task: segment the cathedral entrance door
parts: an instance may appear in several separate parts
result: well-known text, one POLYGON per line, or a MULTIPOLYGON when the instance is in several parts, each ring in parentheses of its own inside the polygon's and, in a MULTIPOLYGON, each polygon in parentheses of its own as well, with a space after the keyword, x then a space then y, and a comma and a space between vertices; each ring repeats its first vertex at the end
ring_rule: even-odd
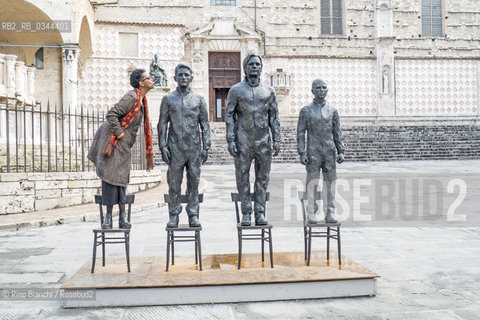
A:
POLYGON ((209 120, 219 122, 224 120, 225 116, 226 100, 229 90, 232 86, 240 81, 241 77, 240 52, 209 52, 209 120))

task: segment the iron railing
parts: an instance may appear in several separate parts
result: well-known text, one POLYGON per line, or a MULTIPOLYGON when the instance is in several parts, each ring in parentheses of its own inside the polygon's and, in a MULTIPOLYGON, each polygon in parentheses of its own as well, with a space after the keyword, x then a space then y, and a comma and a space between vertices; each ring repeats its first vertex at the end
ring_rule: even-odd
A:
MULTIPOLYGON (((73 110, 66 110, 62 107, 52 106, 48 102, 45 107, 41 104, 29 105, 7 97, 0 104, 0 172, 78 172, 94 170, 94 165, 87 158, 88 151, 96 131, 104 121, 106 110, 94 110, 87 108, 82 104, 73 110)), ((137 170, 146 168, 144 140, 142 124, 137 136, 137 141, 132 150, 132 169, 137 170)))

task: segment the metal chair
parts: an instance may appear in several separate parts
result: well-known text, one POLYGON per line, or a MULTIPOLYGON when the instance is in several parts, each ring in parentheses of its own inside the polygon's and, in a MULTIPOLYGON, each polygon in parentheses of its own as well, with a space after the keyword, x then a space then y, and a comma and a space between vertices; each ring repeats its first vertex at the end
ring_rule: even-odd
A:
MULTIPOLYGON (((167 245, 166 268, 167 272, 169 268, 170 248, 171 250, 171 264, 174 265, 174 242, 195 242, 195 265, 199 264, 199 270, 202 271, 202 265, 201 242, 200 232, 202 229, 202 227, 190 227, 189 224, 180 224, 176 227, 166 227, 167 235, 167 245), (175 235, 175 232, 194 232, 194 235, 175 235)), ((180 195, 180 203, 188 203, 188 199, 186 195, 180 195)), ((168 194, 164 194, 164 199, 165 203, 170 203, 170 198, 168 194)), ((199 203, 203 203, 203 194, 199 194, 198 197, 199 203)), ((200 214, 198 211, 198 218, 200 214)))
MULTIPOLYGON (((123 229, 117 228, 107 229, 98 229, 93 229, 94 236, 93 255, 91 273, 94 273, 96 257, 97 246, 102 246, 102 266, 105 266, 105 244, 121 243, 125 243, 126 256, 128 272, 130 272, 130 256, 129 252, 130 240, 130 229, 123 229), (124 235, 117 235, 122 234, 124 235)), ((95 203, 99 205, 100 217, 100 225, 102 225, 104 221, 104 216, 102 202, 102 195, 95 195, 95 203)), ((130 221, 131 215, 131 207, 134 202, 135 195, 129 193, 126 197, 126 204, 128 204, 127 217, 128 221, 130 221)))
MULTIPOLYGON (((269 242, 270 263, 272 268, 274 267, 273 260, 272 232, 272 225, 268 223, 267 225, 258 225, 242 226, 240 222, 240 210, 239 205, 240 199, 238 193, 231 193, 231 198, 235 205, 237 225, 238 241, 238 245, 239 249, 238 254, 238 270, 241 266, 242 250, 242 240, 261 240, 262 263, 264 260, 264 252, 265 242, 269 242), (247 230, 254 233, 244 234, 243 231, 247 230), (260 232, 255 233, 255 230, 260 230, 260 232)), ((267 191, 266 197, 266 201, 270 200, 269 199, 269 194, 267 191)), ((266 209, 265 211, 265 219, 266 217, 266 209)))
MULTIPOLYGON (((305 258, 308 267, 310 265, 311 251, 312 238, 317 237, 323 238, 322 237, 326 238, 327 242, 327 261, 329 261, 330 255, 330 239, 337 240, 338 253, 339 265, 341 265, 341 242, 340 231, 341 223, 308 223, 306 211, 307 193, 305 192, 297 192, 302 205, 303 222, 304 234, 305 258), (314 231, 313 228, 326 228, 326 231, 314 231)), ((317 190, 314 197, 316 201, 321 199, 321 194, 317 190)))

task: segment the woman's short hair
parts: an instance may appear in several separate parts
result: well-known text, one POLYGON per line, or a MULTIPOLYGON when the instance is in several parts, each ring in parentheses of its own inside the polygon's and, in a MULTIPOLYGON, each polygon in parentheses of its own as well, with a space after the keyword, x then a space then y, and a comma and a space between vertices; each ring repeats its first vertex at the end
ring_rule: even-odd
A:
POLYGON ((130 82, 131 86, 135 88, 139 88, 139 83, 142 79, 142 74, 146 72, 146 70, 142 69, 136 69, 131 73, 130 78, 130 82))

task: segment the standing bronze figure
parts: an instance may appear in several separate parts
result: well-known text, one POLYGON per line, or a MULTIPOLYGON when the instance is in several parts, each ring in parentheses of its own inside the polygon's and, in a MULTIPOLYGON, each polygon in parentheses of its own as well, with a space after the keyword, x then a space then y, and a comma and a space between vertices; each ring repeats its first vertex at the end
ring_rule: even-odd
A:
POLYGON ((249 174, 252 161, 255 160, 254 210, 255 214, 255 224, 260 225, 266 225, 265 216, 266 193, 268 185, 272 156, 270 130, 272 135, 274 152, 273 156, 277 156, 280 150, 280 128, 276 98, 274 88, 260 83, 260 77, 263 65, 261 57, 250 53, 244 58, 243 65, 246 78, 231 88, 228 94, 225 120, 226 124, 226 133, 229 153, 234 157, 237 187, 241 203, 242 218, 241 225, 246 226, 251 225, 252 202, 251 204, 249 174))
POLYGON ((189 86, 193 78, 190 66, 181 62, 175 69, 175 80, 178 86, 176 90, 162 99, 158 128, 158 139, 163 161, 168 164, 167 179, 169 187, 169 214, 170 218, 167 227, 178 227, 179 215, 182 209, 180 199, 181 187, 184 168, 187 173, 187 193, 188 202, 186 207, 190 227, 199 227, 200 223, 198 219, 199 206, 198 197, 198 187, 200 179, 201 166, 208 158, 208 151, 210 147, 210 133, 206 102, 201 96, 191 91, 189 86))
POLYGON ((308 223, 316 223, 316 218, 315 214, 318 208, 315 204, 315 200, 314 195, 318 185, 321 170, 323 174, 323 187, 322 196, 326 223, 334 223, 338 222, 333 218, 335 207, 333 202, 335 197, 336 165, 335 160, 339 163, 344 162, 344 146, 342 142, 342 137, 338 112, 335 108, 327 104, 325 100, 328 90, 327 84, 323 80, 315 79, 312 84, 312 92, 314 95, 314 99, 313 103, 302 108, 300 112, 297 129, 298 152, 300 156, 301 163, 306 166, 307 174, 306 183, 306 187, 308 199, 307 206, 307 219, 308 223), (307 146, 305 149, 305 132, 307 132, 307 146))

